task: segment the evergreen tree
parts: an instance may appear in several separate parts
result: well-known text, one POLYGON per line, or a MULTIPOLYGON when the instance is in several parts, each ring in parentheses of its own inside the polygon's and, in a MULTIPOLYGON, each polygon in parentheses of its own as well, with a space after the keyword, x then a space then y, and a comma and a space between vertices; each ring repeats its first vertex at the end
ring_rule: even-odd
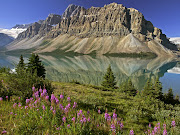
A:
POLYGON ((147 81, 145 86, 143 92, 142 91, 143 96, 149 96, 154 97, 155 90, 154 90, 152 82, 148 79, 148 81, 147 81))
POLYGON ((130 78, 126 83, 122 84, 122 91, 130 95, 131 96, 135 96, 137 92, 137 91, 134 86, 130 78))
POLYGON ((174 103, 173 92, 172 88, 169 89, 167 94, 165 94, 165 103, 169 104, 173 104, 174 103))
POLYGON ((33 53, 29 59, 28 66, 27 65, 27 70, 31 72, 32 74, 37 73, 37 76, 45 78, 45 73, 46 75, 45 71, 46 71, 43 64, 42 63, 39 59, 39 56, 38 55, 33 53))
POLYGON ((108 66, 107 71, 104 77, 104 80, 101 85, 106 88, 110 88, 114 89, 116 84, 115 77, 113 73, 110 64, 109 67, 108 66))
POLYGON ((19 62, 17 66, 16 71, 18 74, 23 72, 21 71, 25 69, 25 65, 24 60, 22 55, 21 54, 19 62))
POLYGON ((154 88, 155 92, 154 93, 154 97, 158 99, 163 100, 162 86, 162 84, 159 80, 159 78, 156 78, 156 83, 155 81, 154 88))

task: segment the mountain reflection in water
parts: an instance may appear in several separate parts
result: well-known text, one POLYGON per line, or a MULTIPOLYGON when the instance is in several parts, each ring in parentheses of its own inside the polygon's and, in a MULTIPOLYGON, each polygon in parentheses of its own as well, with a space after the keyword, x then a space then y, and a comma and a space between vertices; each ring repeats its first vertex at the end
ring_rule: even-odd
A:
MULTIPOLYGON (((157 77, 163 78, 164 74, 168 72, 166 71, 171 71, 171 69, 176 68, 177 64, 179 68, 179 66, 176 61, 171 58, 163 58, 158 57, 154 59, 129 58, 111 57, 101 56, 97 56, 95 57, 87 55, 79 56, 54 56, 40 55, 40 57, 44 64, 47 72, 46 77, 51 80, 53 81, 70 82, 73 80, 75 80, 81 83, 86 84, 100 85, 103 80, 103 76, 108 66, 111 65, 113 72, 116 77, 118 87, 122 82, 126 81, 130 78, 137 89, 142 90, 145 84, 150 77, 153 81, 157 77)), ((12 63, 17 63, 19 60, 19 55, 18 57, 12 56, 0 56, 0 64, 3 65, 9 65, 12 69, 12 63)), ((175 94, 180 94, 180 90, 177 90, 176 85, 175 94)), ((164 88, 164 91, 167 91, 168 88, 164 88)), ((164 86, 168 87, 168 83, 164 86)), ((172 87, 174 86, 169 86, 170 87, 174 88, 172 87)))

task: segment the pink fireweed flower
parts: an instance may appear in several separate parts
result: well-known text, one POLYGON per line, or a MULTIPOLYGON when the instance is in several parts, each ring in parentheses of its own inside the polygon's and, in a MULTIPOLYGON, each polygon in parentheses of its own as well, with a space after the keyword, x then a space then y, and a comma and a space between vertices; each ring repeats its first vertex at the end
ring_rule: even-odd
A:
POLYGON ((65 124, 66 121, 66 117, 63 117, 62 120, 65 124))
POLYGON ((101 112, 99 108, 98 113, 99 115, 101 112))
POLYGON ((113 113, 113 119, 117 119, 117 114, 115 113, 113 113))
POLYGON ((17 103, 14 103, 13 105, 14 109, 17 105, 17 103))
POLYGON ((67 107, 70 108, 71 104, 68 104, 67 107))
POLYGON ((27 105, 30 101, 30 99, 26 99, 26 103, 27 105))
POLYGON ((49 100, 49 96, 46 96, 45 99, 48 100, 49 100))
POLYGON ((32 90, 33 91, 35 91, 35 87, 33 85, 32 90))
POLYGON ((79 113, 82 114, 82 110, 80 110, 79 113))
POLYGON ((91 119, 89 118, 87 120, 89 123, 91 119))
POLYGON ((45 89, 43 89, 43 94, 46 95, 47 94, 47 90, 45 89))
POLYGON ((163 127, 166 128, 166 124, 164 122, 163 127))
POLYGON ((105 113, 105 119, 106 121, 109 116, 109 114, 107 113, 105 113))
POLYGON ((8 96, 6 96, 6 99, 8 99, 8 96))
POLYGON ((83 122, 86 123, 87 119, 85 118, 83 118, 83 122))
POLYGON ((110 115, 107 119, 107 121, 111 121, 111 117, 110 115))
POLYGON ((42 93, 42 90, 40 86, 39 92, 42 93))
POLYGON ((67 97, 67 101, 70 102, 71 102, 71 101, 70 97, 67 97))
POLYGON ((67 128, 70 128, 70 124, 69 125, 68 123, 67 128))
POLYGON ((39 109, 36 110, 39 111, 39 109))
POLYGON ((75 122, 75 118, 74 116, 71 120, 74 122, 75 122))
POLYGON ((3 133, 1 134, 6 134, 8 132, 5 130, 1 132, 3 133))
POLYGON ((51 102, 55 100, 56 96, 55 98, 54 94, 51 94, 51 102))
POLYGON ((116 132, 116 128, 114 124, 112 124, 111 127, 111 131, 116 132))
POLYGON ((11 116, 13 113, 14 112, 10 112, 11 116))
POLYGON ((56 130, 60 130, 60 127, 59 127, 57 128, 56 129, 56 130))
POLYGON ((54 99, 56 100, 56 104, 59 104, 59 102, 58 98, 54 99))
POLYGON ((90 114, 90 111, 88 109, 87 114, 90 114))
POLYGON ((46 109, 44 105, 42 105, 42 109, 45 110, 46 109))
POLYGON ((62 103, 61 105, 60 103, 59 108, 62 110, 64 110, 62 103))
POLYGON ((54 107, 50 106, 50 110, 53 110, 53 108, 54 107))
POLYGON ((33 103, 36 104, 37 104, 38 101, 37 100, 33 103))
POLYGON ((18 106, 21 107, 21 103, 19 103, 18 106))
POLYGON ((2 99, 4 98, 0 97, 0 101, 4 100, 2 99))
POLYGON ((56 114, 56 110, 53 110, 53 114, 56 114))
POLYGON ((157 133, 158 129, 155 125, 154 130, 154 132, 157 133))
POLYGON ((134 135, 134 132, 131 128, 130 133, 130 135, 134 135))
POLYGON ((46 95, 43 93, 41 93, 40 96, 43 97, 46 95))
POLYGON ((42 119, 42 116, 40 116, 40 119, 42 119))
POLYGON ((64 97, 65 96, 61 94, 60 97, 60 99, 63 99, 64 97))
POLYGON ((163 131, 163 135, 167 135, 167 130, 165 128, 163 131))
POLYGON ((29 108, 27 107, 29 106, 25 106, 25 109, 29 108))
POLYGON ((151 124, 149 122, 149 128, 151 128, 151 124))
POLYGON ((174 127, 176 126, 175 120, 174 119, 171 123, 171 126, 174 127))

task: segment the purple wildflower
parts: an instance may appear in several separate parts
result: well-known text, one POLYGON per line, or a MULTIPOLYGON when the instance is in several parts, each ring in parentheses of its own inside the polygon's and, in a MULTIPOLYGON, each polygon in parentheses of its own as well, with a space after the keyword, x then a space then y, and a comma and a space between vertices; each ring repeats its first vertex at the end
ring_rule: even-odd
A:
POLYGON ((3 133, 1 134, 6 134, 8 132, 5 130, 1 132, 3 133))
POLYGON ((164 122, 163 127, 166 128, 166 124, 164 122))
POLYGON ((4 100, 2 99, 4 98, 0 97, 0 101, 4 100))
POLYGON ((59 104, 59 102, 58 98, 54 99, 56 100, 56 104, 59 104))
POLYGON ((32 90, 33 91, 35 91, 35 87, 33 85, 32 90))
POLYGON ((155 125, 154 130, 154 132, 157 133, 158 129, 155 125))
POLYGON ((87 114, 90 114, 90 111, 88 109, 87 114))
POLYGON ((121 121, 120 125, 121 130, 124 126, 122 122, 121 121))
POLYGON ((45 110, 46 109, 44 105, 42 105, 42 109, 45 110))
POLYGON ((85 118, 83 118, 83 122, 86 123, 87 119, 85 118))
POLYGON ((115 113, 113 113, 113 119, 117 119, 117 114, 115 113))
POLYGON ((21 107, 21 103, 19 103, 18 106, 21 107))
POLYGON ((26 103, 27 105, 30 101, 30 99, 26 99, 26 103))
POLYGON ((25 106, 25 109, 29 108, 27 107, 29 106, 25 106))
POLYGON ((131 128, 130 133, 130 135, 134 135, 134 132, 131 128))
POLYGON ((53 114, 56 114, 56 110, 53 110, 53 114))
POLYGON ((80 110, 79 113, 82 114, 82 110, 80 110))
POLYGON ((75 122, 75 118, 74 116, 71 120, 74 122, 75 122))
POLYGON ((111 131, 116 132, 116 128, 114 124, 112 124, 111 127, 111 131))
POLYGON ((53 110, 53 108, 54 107, 50 106, 50 110, 53 110))
POLYGON ((17 103, 14 103, 13 105, 14 109, 17 105, 17 103))
POLYGON ((39 92, 42 93, 42 90, 40 86, 39 92))
POLYGON ((69 125, 68 123, 67 128, 70 128, 70 124, 69 125))
POLYGON ((173 120, 171 124, 172 127, 175 127, 176 125, 175 120, 173 120))
POLYGON ((51 94, 51 102, 55 100, 56 96, 55 98, 54 94, 51 94))
POLYGON ((13 113, 14 112, 10 112, 11 116, 13 113))
POLYGON ((151 124, 149 122, 149 128, 151 128, 151 124))
POLYGON ((66 117, 63 117, 62 120, 65 124, 66 121, 66 117))
POLYGON ((167 130, 165 128, 163 131, 163 135, 167 135, 167 130))
POLYGON ((39 111, 39 109, 36 110, 39 111))
POLYGON ((89 123, 91 119, 89 118, 87 120, 89 123))
POLYGON ((65 96, 61 94, 60 97, 60 99, 63 99, 64 97, 65 96))
POLYGON ((6 99, 8 99, 8 96, 6 96, 6 99))
POLYGON ((67 97, 67 101, 70 102, 71 102, 71 101, 70 97, 67 97))
POLYGON ((48 100, 49 100, 49 96, 46 96, 45 99, 48 100))
POLYGON ((109 114, 107 113, 105 113, 105 120, 107 120, 109 116, 109 114))
POLYGON ((101 112, 99 108, 98 112, 100 115, 101 112))

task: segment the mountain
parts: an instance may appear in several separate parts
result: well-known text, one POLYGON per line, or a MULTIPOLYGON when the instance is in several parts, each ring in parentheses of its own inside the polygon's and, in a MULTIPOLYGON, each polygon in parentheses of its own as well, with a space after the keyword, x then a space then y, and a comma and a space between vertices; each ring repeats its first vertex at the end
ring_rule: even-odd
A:
POLYGON ((72 52, 84 54, 110 54, 133 53, 154 53, 159 56, 163 55, 164 56, 174 56, 173 51, 177 51, 177 46, 170 42, 167 38, 165 34, 163 34, 161 30, 153 26, 153 24, 145 19, 142 13, 137 10, 133 8, 127 8, 120 4, 112 3, 103 7, 93 7, 86 9, 83 7, 70 4, 61 17, 59 16, 53 27, 51 22, 49 21, 56 17, 56 16, 49 17, 52 19, 46 19, 47 22, 42 24, 36 23, 31 26, 24 32, 20 34, 14 42, 7 47, 8 50, 26 49, 30 49, 35 48, 35 52, 37 53, 52 52, 56 51, 63 52, 72 52))
POLYGON ((1 33, 0 34, 0 47, 4 47, 6 45, 10 43, 14 40, 13 38, 5 34, 1 33))

